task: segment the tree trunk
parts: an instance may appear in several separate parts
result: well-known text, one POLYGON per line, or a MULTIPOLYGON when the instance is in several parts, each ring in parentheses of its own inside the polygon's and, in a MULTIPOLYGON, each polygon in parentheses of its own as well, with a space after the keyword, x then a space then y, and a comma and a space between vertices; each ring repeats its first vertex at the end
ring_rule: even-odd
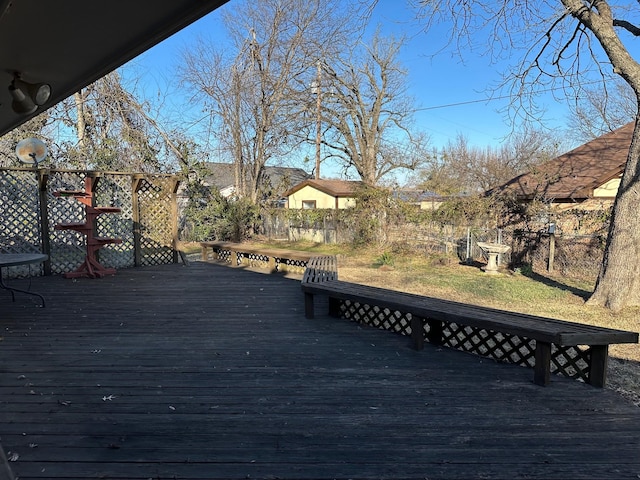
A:
POLYGON ((640 216, 637 211, 640 199, 640 112, 636 117, 636 121, 626 165, 613 209, 603 261, 594 292, 587 303, 591 305, 603 306, 617 312, 626 306, 640 306, 640 234, 640 216))
POLYGON ((87 126, 85 114, 85 98, 82 91, 74 92, 74 100, 76 108, 76 132, 78 148, 80 152, 80 159, 83 163, 83 168, 87 168, 86 154, 87 150, 86 133, 87 126))

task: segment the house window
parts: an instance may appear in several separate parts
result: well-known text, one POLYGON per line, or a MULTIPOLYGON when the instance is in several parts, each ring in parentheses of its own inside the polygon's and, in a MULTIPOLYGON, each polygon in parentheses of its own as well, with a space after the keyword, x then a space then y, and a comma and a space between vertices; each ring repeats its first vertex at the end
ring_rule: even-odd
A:
POLYGON ((302 203, 302 209, 315 209, 316 207, 316 200, 303 200, 302 203))

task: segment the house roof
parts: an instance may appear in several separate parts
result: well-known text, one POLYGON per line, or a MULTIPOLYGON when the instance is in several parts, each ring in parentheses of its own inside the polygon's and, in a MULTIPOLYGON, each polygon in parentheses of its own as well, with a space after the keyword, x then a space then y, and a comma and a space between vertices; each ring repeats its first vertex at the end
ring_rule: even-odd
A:
POLYGON ((624 169, 631 141, 634 126, 632 122, 616 130, 597 138, 545 163, 536 167, 529 172, 518 176, 501 186, 491 190, 487 193, 511 191, 515 193, 520 199, 531 199, 535 197, 541 197, 547 200, 561 201, 586 199, 592 197, 596 188, 611 180, 620 176, 624 169))
POLYGON ((414 202, 412 203, 427 201, 434 201, 443 199, 444 197, 434 192, 415 189, 397 189, 392 192, 392 196, 397 199, 406 202, 414 202))
POLYGON ((0 136, 83 88, 205 15, 224 4, 228 0, 112 0, 108 1, 66 0, 0 0, 0 100, 0 136), (16 114, 12 108, 12 97, 8 88, 14 77, 17 72, 23 81, 34 83, 48 83, 51 88, 51 97, 34 112, 29 114, 16 114))
POLYGON ((334 197, 352 197, 356 194, 357 190, 363 186, 363 182, 359 181, 332 180, 322 179, 308 179, 296 185, 287 191, 283 196, 290 196, 303 188, 308 186, 334 197))
MULTIPOLYGON (((273 166, 266 166, 264 170, 264 174, 273 188, 288 188, 311 177, 304 169, 296 168, 273 166)), ((214 185, 221 190, 235 185, 235 174, 234 165, 230 163, 225 163, 207 162, 206 165, 211 174, 206 177, 205 181, 210 185, 214 185)))

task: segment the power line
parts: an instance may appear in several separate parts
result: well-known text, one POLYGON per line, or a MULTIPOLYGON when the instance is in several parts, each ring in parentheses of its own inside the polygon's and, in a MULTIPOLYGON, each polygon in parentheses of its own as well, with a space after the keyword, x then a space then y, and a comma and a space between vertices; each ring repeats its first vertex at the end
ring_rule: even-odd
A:
POLYGON ((482 99, 472 100, 454 103, 433 106, 427 107, 417 108, 413 111, 423 111, 439 109, 459 106, 478 103, 486 103, 494 100, 498 100, 502 99, 511 98, 511 95, 505 96, 493 97, 486 99, 482 99))
MULTIPOLYGON (((414 109, 414 111, 423 111, 454 107, 478 103, 487 103, 493 101, 513 98, 514 95, 502 95, 504 96, 491 97, 483 99, 479 99, 459 102, 447 104, 424 107, 414 109)), ((563 90, 568 87, 553 87, 546 89, 541 90, 537 93, 547 93, 559 90, 563 90)), ((596 80, 594 81, 581 83, 585 85, 599 83, 603 82, 600 80, 596 80)))

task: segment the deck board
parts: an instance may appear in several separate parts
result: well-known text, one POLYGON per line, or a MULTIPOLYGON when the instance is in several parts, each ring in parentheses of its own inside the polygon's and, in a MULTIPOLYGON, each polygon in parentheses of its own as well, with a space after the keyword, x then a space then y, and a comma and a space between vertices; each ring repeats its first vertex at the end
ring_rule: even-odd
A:
POLYGON ((33 278, 31 288, 47 297, 46 309, 30 298, 19 294, 15 303, 0 291, 0 440, 5 451, 19 456, 10 466, 19 479, 237 479, 301 479, 608 478, 637 478, 640 472, 640 409, 615 393, 556 376, 548 388, 533 385, 530 370, 428 345, 414 352, 409 338, 320 315, 311 320, 304 319, 304 300, 297 280, 197 262, 189 266, 173 265, 121 270, 116 276, 97 279, 33 278))

